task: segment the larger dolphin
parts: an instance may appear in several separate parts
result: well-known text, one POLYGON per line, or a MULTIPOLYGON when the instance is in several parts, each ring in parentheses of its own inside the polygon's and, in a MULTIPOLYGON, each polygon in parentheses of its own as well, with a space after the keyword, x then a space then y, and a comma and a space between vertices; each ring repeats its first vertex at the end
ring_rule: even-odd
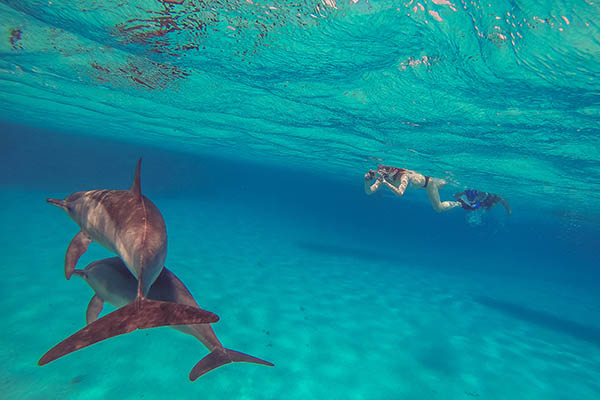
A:
MULTIPOLYGON (((119 257, 114 257, 92 262, 82 270, 76 269, 73 274, 82 278, 93 289, 95 293, 88 305, 86 313, 86 320, 89 325, 96 320, 103 307, 105 301, 115 307, 120 307, 131 302, 136 296, 136 280, 119 257)), ((225 364, 233 362, 246 362, 272 366, 274 364, 234 350, 224 348, 216 336, 210 324, 193 324, 172 326, 176 330, 193 336, 201 341, 210 353, 197 363, 190 373, 189 378, 193 381, 205 373, 225 364)), ((165 267, 153 284, 148 292, 148 299, 166 301, 198 308, 198 305, 187 288, 177 276, 165 267)))
POLYGON ((110 337, 130 332, 136 329, 143 329, 168 325, 179 325, 217 322, 219 317, 210 312, 186 305, 147 299, 146 295, 163 268, 167 249, 167 237, 165 224, 159 209, 141 193, 140 176, 141 158, 137 164, 130 190, 94 190, 73 193, 63 200, 49 198, 47 202, 63 209, 82 228, 71 241, 65 257, 65 278, 70 278, 81 255, 85 252, 92 241, 119 255, 137 279, 137 294, 132 303, 119 309, 88 326, 60 343, 43 356, 38 363, 43 365, 69 353, 110 337))

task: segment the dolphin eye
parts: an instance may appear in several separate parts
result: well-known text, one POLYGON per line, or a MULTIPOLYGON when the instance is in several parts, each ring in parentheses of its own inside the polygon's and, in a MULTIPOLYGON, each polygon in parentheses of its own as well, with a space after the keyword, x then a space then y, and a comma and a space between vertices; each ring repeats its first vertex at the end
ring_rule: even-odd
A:
POLYGON ((70 195, 65 199, 65 203, 64 205, 67 210, 72 211, 73 211, 77 203, 81 202, 80 201, 84 196, 85 192, 78 192, 70 195))

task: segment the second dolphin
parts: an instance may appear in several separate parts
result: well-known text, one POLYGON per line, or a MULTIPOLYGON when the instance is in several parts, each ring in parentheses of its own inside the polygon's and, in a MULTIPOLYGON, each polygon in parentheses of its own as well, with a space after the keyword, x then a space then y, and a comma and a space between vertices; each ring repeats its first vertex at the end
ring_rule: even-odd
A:
MULTIPOLYGON (((84 270, 74 269, 74 274, 82 278, 95 292, 87 308, 86 319, 88 324, 93 323, 97 318, 103 307, 103 303, 107 302, 115 307, 120 307, 131 302, 136 296, 136 280, 119 257, 113 257, 90 263, 84 270)), ((204 374, 220 366, 233 362, 246 362, 272 366, 273 364, 255 357, 236 351, 224 348, 209 324, 193 324, 172 326, 175 330, 194 336, 206 346, 210 353, 196 364, 190 373, 189 377, 192 381, 204 374)), ((166 301, 194 307, 199 307, 187 288, 178 277, 165 267, 148 291, 148 298, 155 300, 166 301)))

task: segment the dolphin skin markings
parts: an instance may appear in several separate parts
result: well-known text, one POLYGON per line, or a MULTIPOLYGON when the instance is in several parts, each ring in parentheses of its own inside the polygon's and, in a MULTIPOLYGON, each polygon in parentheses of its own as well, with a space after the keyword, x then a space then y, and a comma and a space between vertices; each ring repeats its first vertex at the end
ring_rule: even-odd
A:
POLYGON ((141 158, 137 164, 132 185, 129 190, 94 190, 73 193, 63 200, 47 198, 47 202, 64 210, 81 228, 69 245, 65 258, 65 277, 70 280, 76 264, 91 242, 96 242, 121 257, 127 267, 137 279, 137 293, 131 303, 107 315, 84 328, 55 346, 40 359, 39 365, 43 365, 67 354, 111 337, 130 332, 136 329, 146 329, 159 326, 213 323, 218 321, 218 316, 210 312, 186 305, 147 299, 146 295, 150 287, 163 269, 167 248, 167 237, 165 224, 159 209, 141 193, 140 176, 141 158))
MULTIPOLYGON (((115 307, 121 307, 133 301, 136 296, 136 280, 119 257, 114 257, 93 262, 88 265, 83 270, 75 269, 74 274, 82 278, 95 292, 88 306, 86 313, 87 324, 93 324, 97 319, 103 307, 104 301, 115 307)), ((233 362, 244 362, 255 363, 270 366, 274 364, 240 352, 224 348, 209 324, 190 324, 186 325, 171 326, 176 330, 194 336, 211 352, 197 363, 190 372, 189 379, 193 381, 204 374, 223 365, 233 362)), ((153 284, 147 294, 149 299, 182 304, 193 307, 199 307, 192 295, 180 279, 165 267, 153 284)))

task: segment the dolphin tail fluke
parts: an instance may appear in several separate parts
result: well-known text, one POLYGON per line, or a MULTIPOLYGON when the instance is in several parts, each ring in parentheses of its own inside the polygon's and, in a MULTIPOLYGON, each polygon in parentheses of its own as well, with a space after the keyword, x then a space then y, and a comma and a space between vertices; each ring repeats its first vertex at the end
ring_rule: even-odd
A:
POLYGON ((274 366, 274 364, 252 356, 233 350, 221 348, 216 348, 209 354, 202 359, 194 366, 189 375, 189 378, 192 382, 202 375, 223 365, 234 362, 244 362, 260 364, 268 366, 274 366))
POLYGON ((79 231, 75 236, 70 243, 65 256, 65 276, 68 281, 75 270, 75 266, 82 254, 86 252, 92 240, 83 231, 79 231))
POLYGON ((194 307, 175 303, 151 300, 144 298, 137 298, 133 302, 91 323, 82 329, 53 347, 37 363, 42 366, 63 356, 106 339, 131 332, 137 329, 147 329, 162 326, 213 323, 218 321, 219 317, 214 313, 194 307))

